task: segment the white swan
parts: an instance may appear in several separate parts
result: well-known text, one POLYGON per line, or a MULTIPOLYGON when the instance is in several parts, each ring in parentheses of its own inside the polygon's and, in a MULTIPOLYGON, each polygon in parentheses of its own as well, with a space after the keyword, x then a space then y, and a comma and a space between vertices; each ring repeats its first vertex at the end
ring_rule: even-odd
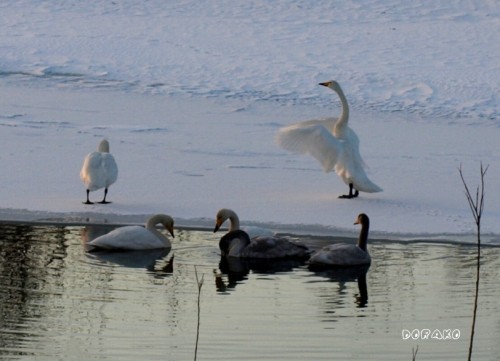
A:
POLYGON ((80 177, 86 187, 87 199, 83 204, 93 204, 89 199, 89 192, 104 188, 104 199, 98 203, 106 204, 111 202, 106 201, 106 197, 108 192, 108 188, 117 181, 118 169, 114 157, 109 152, 109 142, 105 139, 100 142, 97 152, 92 152, 86 156, 80 173, 80 177))
POLYGON ((223 256, 249 258, 273 259, 278 258, 309 258, 309 251, 307 247, 303 245, 294 243, 283 237, 264 235, 258 235, 251 238, 247 232, 239 229, 239 219, 237 215, 233 210, 227 209, 220 209, 217 214, 214 233, 218 231, 221 225, 228 219, 230 220, 229 232, 221 238, 219 244, 220 249, 223 256))
POLYGON ((367 215, 362 213, 358 215, 357 221, 353 224, 361 224, 361 230, 357 245, 351 244, 333 244, 326 246, 312 254, 312 255, 308 262, 310 268, 324 268, 338 266, 354 266, 369 265, 372 261, 367 249, 367 243, 369 228, 369 219, 367 215))
POLYGON ((145 228, 141 226, 127 226, 118 228, 104 235, 99 237, 88 243, 91 249, 140 250, 166 248, 171 248, 171 244, 168 238, 162 233, 156 229, 156 224, 161 224, 165 227, 172 237, 174 237, 173 229, 174 225, 174 221, 170 216, 162 214, 156 214, 147 221, 145 228))
POLYGON ((365 165, 359 152, 359 140, 355 132, 348 126, 349 108, 346 98, 339 84, 335 81, 329 81, 319 84, 329 88, 338 93, 342 106, 342 111, 340 117, 306 121, 297 123, 280 129, 276 137, 277 143, 286 150, 302 154, 309 154, 320 162, 325 172, 335 171, 340 178, 349 186, 349 194, 340 196, 340 198, 353 198, 358 196, 360 191, 371 193, 383 191, 367 177, 364 169, 365 165))

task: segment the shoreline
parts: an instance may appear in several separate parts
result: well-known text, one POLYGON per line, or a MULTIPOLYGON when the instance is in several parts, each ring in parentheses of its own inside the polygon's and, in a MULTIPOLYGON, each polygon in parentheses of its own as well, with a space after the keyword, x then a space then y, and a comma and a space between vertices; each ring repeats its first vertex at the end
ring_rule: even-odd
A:
MULTIPOLYGON (((63 213, 10 209, 0 209, 0 225, 22 225, 68 227, 100 226, 113 227, 119 227, 129 225, 143 225, 150 214, 124 214, 89 212, 83 213, 63 213)), ((358 230, 317 224, 293 224, 267 223, 252 221, 245 221, 243 225, 269 228, 279 235, 298 238, 309 237, 320 239, 340 238, 354 240, 358 237, 358 230)), ((464 246, 476 246, 476 234, 458 233, 393 233, 375 230, 370 232, 371 242, 398 243, 411 244, 415 243, 446 244, 464 246)), ((213 232, 214 219, 209 218, 175 218, 176 224, 175 228, 181 230, 192 231, 213 232)), ((494 234, 481 234, 481 247, 500 247, 500 235, 494 234)))

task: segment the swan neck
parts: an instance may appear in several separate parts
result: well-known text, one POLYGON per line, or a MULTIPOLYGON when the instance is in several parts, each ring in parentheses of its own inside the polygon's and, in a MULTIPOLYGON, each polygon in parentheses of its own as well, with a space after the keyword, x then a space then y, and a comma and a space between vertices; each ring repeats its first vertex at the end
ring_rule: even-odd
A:
POLYGON ((339 97, 341 104, 341 112, 340 116, 337 121, 335 126, 337 127, 341 127, 347 125, 347 123, 349 116, 349 106, 346 98, 342 90, 340 88, 335 90, 334 90, 337 94, 339 97))
POLYGON ((228 217, 230 222, 229 228, 229 232, 237 230, 241 229, 240 228, 240 223, 239 218, 236 213, 232 212, 231 212, 228 217))
POLYGON ((166 235, 159 231, 156 227, 157 224, 162 224, 163 219, 164 221, 164 216, 160 215, 158 215, 150 218, 147 222, 145 228, 147 229, 151 232, 157 237, 164 243, 166 247, 171 247, 171 245, 170 241, 166 235))
POLYGON ((148 219, 145 226, 147 230, 153 231, 151 230, 156 230, 156 225, 160 223, 162 223, 162 217, 157 215, 158 216, 154 216, 148 219))
POLYGON ((367 244, 369 229, 369 221, 365 221, 361 226, 361 229, 358 241, 358 246, 363 250, 366 252, 367 250, 367 244))

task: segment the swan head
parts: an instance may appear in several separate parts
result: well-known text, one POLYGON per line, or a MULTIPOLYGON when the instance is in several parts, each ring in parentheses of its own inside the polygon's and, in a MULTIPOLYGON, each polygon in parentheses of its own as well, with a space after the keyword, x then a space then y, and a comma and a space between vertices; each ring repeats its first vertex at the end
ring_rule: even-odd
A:
POLYGON ((104 139, 99 143, 98 150, 99 152, 104 153, 109 153, 109 142, 105 139, 104 139))
POLYGON ((369 219, 367 215, 363 213, 362 213, 360 214, 359 214, 354 224, 369 225, 369 219))
POLYGON ((318 84, 329 88, 335 91, 339 91, 341 90, 340 86, 337 81, 333 80, 331 80, 329 81, 320 83, 318 84))
POLYGON ((237 217, 235 212, 230 209, 224 208, 219 210, 216 216, 216 222, 215 227, 213 233, 217 232, 223 223, 228 219, 232 217, 237 217))
POLYGON ((146 228, 150 229, 155 227, 158 223, 164 226, 165 228, 173 238, 175 238, 174 233, 174 221, 172 217, 168 215, 164 214, 156 214, 149 219, 146 224, 146 228))

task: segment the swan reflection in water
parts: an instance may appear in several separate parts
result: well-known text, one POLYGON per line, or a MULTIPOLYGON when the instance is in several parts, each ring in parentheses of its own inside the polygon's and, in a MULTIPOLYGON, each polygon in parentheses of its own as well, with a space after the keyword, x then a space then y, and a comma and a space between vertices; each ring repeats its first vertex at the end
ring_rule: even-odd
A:
POLYGON ((361 266, 341 267, 318 271, 313 271, 314 274, 325 278, 332 282, 338 283, 340 287, 338 293, 342 293, 346 287, 346 283, 357 282, 358 288, 358 292, 355 296, 355 302, 360 309, 368 306, 368 294, 366 276, 370 265, 359 265, 361 266))
POLYGON ((124 267, 131 268, 145 269, 150 272, 161 274, 169 274, 173 273, 174 255, 169 256, 169 249, 156 249, 154 250, 142 250, 122 252, 99 251, 90 253, 87 253, 87 257, 106 263, 117 265, 124 267))
POLYGON ((248 279, 248 275, 251 271, 258 274, 269 274, 289 272, 301 266, 305 265, 306 260, 296 259, 259 259, 232 257, 227 257, 221 256, 219 264, 219 272, 214 269, 216 288, 218 292, 225 292, 236 287, 236 285, 245 281, 248 279))
MULTIPOLYGON (((258 274, 269 274, 291 272, 295 269, 305 270, 305 261, 290 259, 269 260, 263 259, 246 259, 234 257, 222 257, 219 264, 219 270, 214 270, 215 278, 215 285, 218 292, 223 293, 229 292, 239 284, 243 283, 248 280, 248 276, 251 271, 258 274)), ((360 265, 362 266, 340 267, 314 271, 308 271, 308 276, 318 276, 324 278, 329 282, 334 282, 339 284, 338 294, 342 294, 346 288, 346 284, 357 282, 358 288, 358 292, 355 296, 355 303, 359 309, 367 306, 368 302, 368 296, 366 275, 370 265, 360 265)))

